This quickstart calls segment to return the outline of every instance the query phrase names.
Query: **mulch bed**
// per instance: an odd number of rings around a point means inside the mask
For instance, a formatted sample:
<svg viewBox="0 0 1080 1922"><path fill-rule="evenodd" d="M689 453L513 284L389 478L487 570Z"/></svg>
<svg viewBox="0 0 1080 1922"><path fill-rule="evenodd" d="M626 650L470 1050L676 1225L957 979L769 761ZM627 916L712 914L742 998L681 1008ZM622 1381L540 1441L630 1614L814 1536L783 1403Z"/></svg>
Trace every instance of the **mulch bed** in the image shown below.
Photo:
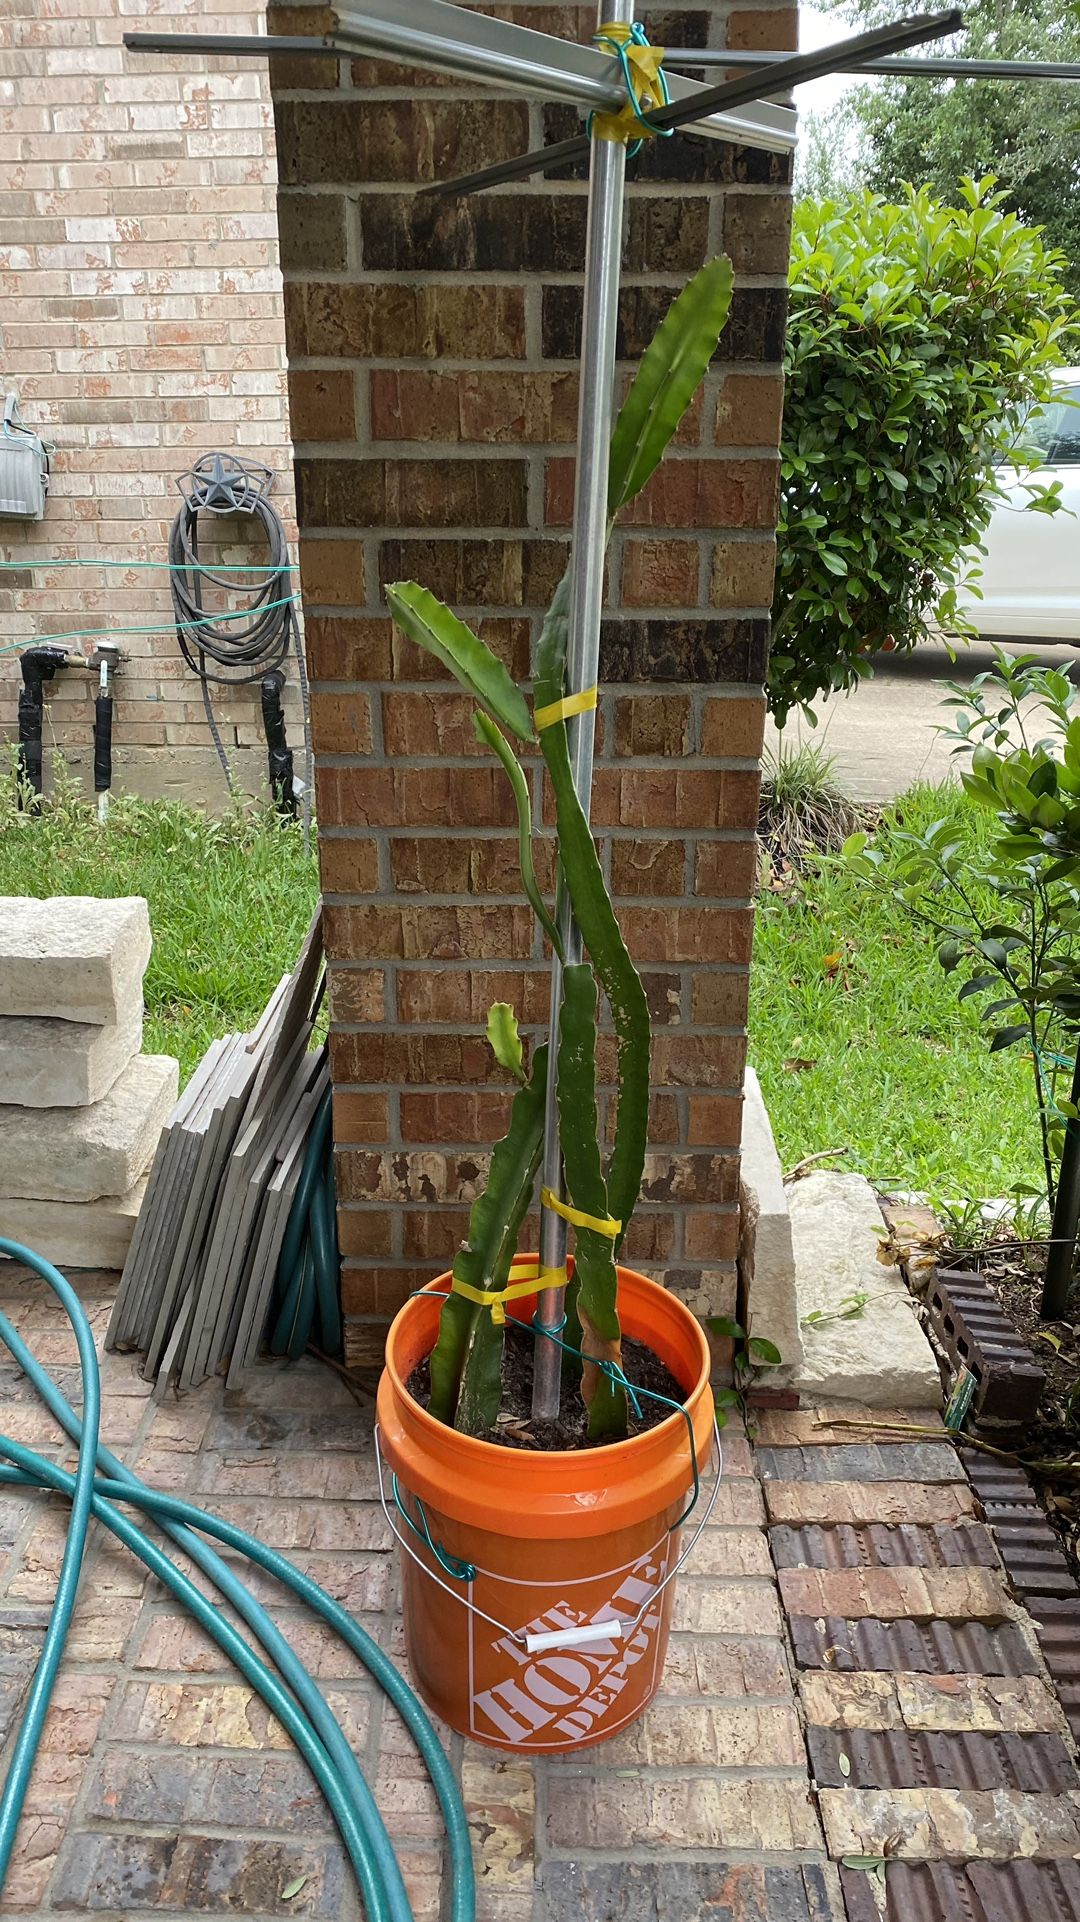
<svg viewBox="0 0 1080 1922"><path fill-rule="evenodd" d="M977 1272L986 1280L1048 1378L1037 1416L1015 1453L1032 1478L1074 1570L1080 1577L1080 1286L1075 1285L1070 1305L1072 1319L1042 1323L1038 1311L1047 1252L1044 1244L1015 1242L1005 1229L977 1249L937 1252L941 1266Z"/></svg>

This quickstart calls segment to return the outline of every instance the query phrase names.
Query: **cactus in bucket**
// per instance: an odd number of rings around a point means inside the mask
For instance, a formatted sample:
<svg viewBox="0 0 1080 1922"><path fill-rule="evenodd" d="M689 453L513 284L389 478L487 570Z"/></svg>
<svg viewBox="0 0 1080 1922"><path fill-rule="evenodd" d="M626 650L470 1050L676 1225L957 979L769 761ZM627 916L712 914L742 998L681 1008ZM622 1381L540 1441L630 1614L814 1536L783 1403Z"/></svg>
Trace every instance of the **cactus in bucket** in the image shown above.
<svg viewBox="0 0 1080 1922"><path fill-rule="evenodd" d="M557 888L566 890L587 959L565 966L557 1046L558 1125L566 1191L573 1208L609 1230L576 1225L574 1278L567 1291L567 1345L581 1354L580 1388L588 1406L591 1440L617 1440L626 1433L626 1394L608 1363L620 1363L616 1257L637 1201L643 1173L648 1120L650 1023L644 991L622 936L584 810L575 790L565 720L535 719L564 700L569 574L559 584L534 650L532 706L493 653L444 603L413 581L387 587L389 611L404 634L440 661L475 699L474 732L499 760L515 796L522 889L553 949L562 956L557 916L544 901L534 868L529 790L517 748L539 742L556 806ZM438 1337L430 1358L432 1414L468 1434L492 1428L500 1409L503 1329L485 1298L507 1288L523 1222L533 1202L543 1149L547 1047L537 1047L527 1068L513 1010L498 1003L489 1016L488 1036L498 1063L518 1080L507 1134L495 1147L485 1188L472 1207L468 1238L453 1261L455 1289L443 1303ZM641 491L660 462L709 365L730 308L731 264L721 257L706 264L674 301L639 364L613 433L609 465L608 534L619 510ZM596 1091L596 1043L600 992L610 1008L617 1043L617 1091L614 1141L605 1167L600 1147Z"/></svg>

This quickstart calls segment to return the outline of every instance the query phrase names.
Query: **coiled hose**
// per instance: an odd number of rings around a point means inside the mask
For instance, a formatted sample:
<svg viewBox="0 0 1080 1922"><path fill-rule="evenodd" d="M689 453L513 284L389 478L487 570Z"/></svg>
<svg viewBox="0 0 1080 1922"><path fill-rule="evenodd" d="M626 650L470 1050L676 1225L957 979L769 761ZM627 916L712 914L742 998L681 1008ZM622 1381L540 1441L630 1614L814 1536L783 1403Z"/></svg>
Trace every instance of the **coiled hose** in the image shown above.
<svg viewBox="0 0 1080 1922"><path fill-rule="evenodd" d="M91 1514L124 1543L188 1610L233 1662L289 1733L325 1795L356 1874L368 1922L413 1922L412 1911L393 1849L371 1793L338 1722L282 1632L204 1537L209 1536L275 1577L324 1619L359 1658L402 1716L426 1765L446 1823L452 1873L451 1922L475 1922L475 1884L464 1808L445 1754L426 1714L387 1656L332 1597L278 1553L234 1525L174 1497L150 1489L100 1442L100 1375L91 1329L76 1292L54 1265L17 1242L0 1237L0 1253L26 1265L52 1289L66 1313L76 1338L82 1381L82 1416L78 1416L4 1314L0 1313L0 1339L79 1451L74 1475L8 1437L0 1435L0 1482L55 1490L71 1501L70 1521L54 1604L0 1799L0 1893L9 1867L15 1835L75 1604ZM265 1661L156 1543L116 1504L149 1513L172 1543L203 1572L250 1630L269 1660Z"/></svg>
<svg viewBox="0 0 1080 1922"><path fill-rule="evenodd" d="M168 552L171 592L179 647L188 666L199 679L207 722L231 793L234 789L233 776L212 708L209 685L233 686L253 683L285 667L291 650L295 660L303 707L306 757L306 827L312 780L309 692L284 525L265 492L270 470L246 467L230 455L212 454L199 461L189 477L191 484L170 528ZM247 589L238 585L235 567L220 572L202 562L199 553L199 515L249 514L261 529L268 549L267 564L258 566L258 583ZM230 595L228 615L209 613L203 598L208 586Z"/></svg>

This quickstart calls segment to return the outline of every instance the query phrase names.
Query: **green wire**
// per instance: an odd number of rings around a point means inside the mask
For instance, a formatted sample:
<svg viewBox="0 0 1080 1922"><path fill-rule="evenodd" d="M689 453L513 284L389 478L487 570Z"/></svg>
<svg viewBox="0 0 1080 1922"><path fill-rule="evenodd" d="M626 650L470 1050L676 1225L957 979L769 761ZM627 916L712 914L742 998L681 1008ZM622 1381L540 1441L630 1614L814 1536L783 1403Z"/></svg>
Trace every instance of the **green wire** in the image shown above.
<svg viewBox="0 0 1080 1922"><path fill-rule="evenodd" d="M139 560L114 560L102 558L77 557L70 558L11 560L0 560L0 569L50 569L64 567L110 567L122 570L133 569L154 569L160 571L188 571L188 562L175 563ZM279 564L261 563L216 563L208 571L215 573L236 572L275 573L295 570L293 563L284 562Z"/></svg>
<svg viewBox="0 0 1080 1922"><path fill-rule="evenodd" d="M83 1501L190 1607L287 1727L327 1796L357 1873L370 1921L411 1915L400 1872L370 1791L328 1706L279 1629L212 1548L195 1533L208 1534L240 1552L284 1584L327 1621L364 1664L404 1718L428 1768L446 1822L453 1875L451 1922L475 1922L475 1886L466 1818L449 1764L427 1716L389 1659L333 1598L276 1552L227 1522L148 1488L97 1440L98 1371L91 1333L78 1298L52 1265L18 1243L0 1239L0 1251L27 1264L59 1293L76 1333L83 1370L87 1444L94 1412L94 1450L80 1445L78 1474L73 1477L3 1436L0 1451L16 1467L0 1470L0 1480L25 1480L62 1490L73 1498L71 1541L76 1572L82 1548L75 1538L75 1498L83 1489ZM166 1533L210 1578L256 1634L290 1686L292 1696L221 1615L142 1532L112 1508L110 1498L130 1502L158 1516ZM84 1425L6 1318L0 1314L0 1336L64 1430L81 1445ZM55 1627L59 1648L33 1720L28 1706L15 1752L25 1743L31 1767L75 1594L60 1610L60 1587L46 1646ZM83 1469L96 1462L110 1477L92 1484ZM44 1647L30 1701L34 1701L45 1653Z"/></svg>
<svg viewBox="0 0 1080 1922"><path fill-rule="evenodd" d="M42 634L0 646L0 652L14 651L26 647L55 645L60 642L79 639L111 639L118 635L140 635L160 633L172 633L180 629L198 628L204 625L204 620L173 621L145 626L125 626L94 630L77 630L59 634ZM299 597L293 594L233 612L216 613L211 617L215 623L247 619L256 612L261 615L270 609L295 603Z"/></svg>

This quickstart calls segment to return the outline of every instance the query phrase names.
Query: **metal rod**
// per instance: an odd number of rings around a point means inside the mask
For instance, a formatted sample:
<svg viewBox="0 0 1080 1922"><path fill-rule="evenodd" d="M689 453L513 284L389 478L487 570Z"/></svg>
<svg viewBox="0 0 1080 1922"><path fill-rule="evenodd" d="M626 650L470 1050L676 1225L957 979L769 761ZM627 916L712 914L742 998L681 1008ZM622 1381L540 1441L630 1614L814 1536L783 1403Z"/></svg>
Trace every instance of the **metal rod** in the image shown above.
<svg viewBox="0 0 1080 1922"><path fill-rule="evenodd" d="M591 147L580 368L580 385L567 656L567 692L574 693L597 685L607 531L608 469L612 426L626 147L622 142L594 138ZM543 1183L558 1195L563 1191L557 1103L557 1058L563 982L562 965L552 955L550 1037L546 1093ZM535 1420L549 1420L559 1415L562 1359L557 1343L539 1338L535 1343L532 1413ZM588 817L591 800L595 715L587 712L567 722L575 790ZM567 1223L547 1208L541 1210L540 1257L543 1267L560 1267L566 1259ZM556 1331L562 1326L564 1290L558 1287L540 1292L535 1316L540 1327ZM560 903L560 928L568 964L581 960L581 942L565 888ZM633 21L633 0L600 0L599 24Z"/></svg>
<svg viewBox="0 0 1080 1922"><path fill-rule="evenodd" d="M346 56L363 52L378 58L389 58L540 100L564 102L585 112L619 110L626 95L616 58L593 45L563 39L442 0L379 0L378 10L345 8L332 13L332 27L322 41L272 37L133 33L125 36L125 45L137 52L259 54L277 51ZM706 117L701 129L705 136L785 152L795 144L795 116L789 107L756 103L738 114ZM669 81L672 100L688 101L705 91L701 82L674 73Z"/></svg>
<svg viewBox="0 0 1080 1922"><path fill-rule="evenodd" d="M1040 79L1067 82L1080 81L1080 64L1031 60L1006 60L920 56L915 58L891 57L859 62L848 69L844 62L837 62L834 72L855 71L871 75L895 75L907 78L926 77L1009 79ZM664 60L665 67L708 68L766 67L790 59L789 53L720 49L666 48Z"/></svg>
<svg viewBox="0 0 1080 1922"><path fill-rule="evenodd" d="M1064 1318L1073 1278L1078 1227L1080 1223L1080 1121L1071 1115L1067 1121L1051 1227L1040 1312L1043 1320L1058 1320ZM1069 1102L1074 1109L1080 1106L1080 1046L1078 1046Z"/></svg>
<svg viewBox="0 0 1080 1922"><path fill-rule="evenodd" d="M307 56L341 56L342 50L335 47L330 39L300 36L202 34L127 32L122 36L124 48L134 52L157 52L187 56L196 54L225 55L232 57Z"/></svg>
<svg viewBox="0 0 1080 1922"><path fill-rule="evenodd" d="M757 70L649 112L645 117L658 130L678 129L718 112L729 112L761 98L764 86L769 96L833 73L841 65L857 69L867 60L889 50L901 50L956 32L963 26L963 15L955 9L945 13L903 20L805 54L792 56L777 64L765 77ZM444 194L470 192L562 165L589 152L587 134L424 190Z"/></svg>

